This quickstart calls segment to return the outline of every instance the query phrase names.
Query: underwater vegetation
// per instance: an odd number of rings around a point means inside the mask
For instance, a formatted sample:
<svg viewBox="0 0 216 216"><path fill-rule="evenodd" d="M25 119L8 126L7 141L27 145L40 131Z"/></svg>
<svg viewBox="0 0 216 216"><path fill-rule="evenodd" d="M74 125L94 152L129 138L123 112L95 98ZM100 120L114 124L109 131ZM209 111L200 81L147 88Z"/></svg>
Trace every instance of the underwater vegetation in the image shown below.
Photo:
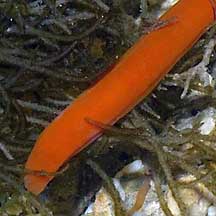
<svg viewBox="0 0 216 216"><path fill-rule="evenodd" d="M167 205L161 185L163 181L167 183L178 205L182 215L187 215L187 209L179 194L179 190L184 187L193 187L216 205L215 163L216 153L214 124L216 116L215 97L215 68L216 64L215 49L215 25L210 29L184 58L179 62L168 76L162 82L155 91L114 127L96 122L91 123L105 130L105 135L75 157L57 173L55 179L40 197L36 197L25 190L23 184L24 164L35 141L40 133L71 101L103 75L130 46L154 23L149 15L159 10L162 0L156 3L152 1L106 0L76 0L72 1L62 0L0 1L0 138L0 215L81 215L87 207L94 199L96 193L103 184L114 199L116 215L127 215L111 179L125 165L138 158L148 165L151 178L154 182L161 206L166 215L173 215ZM196 180L184 183L178 181L178 175L187 173L193 175ZM199 185L206 188L204 192Z"/></svg>

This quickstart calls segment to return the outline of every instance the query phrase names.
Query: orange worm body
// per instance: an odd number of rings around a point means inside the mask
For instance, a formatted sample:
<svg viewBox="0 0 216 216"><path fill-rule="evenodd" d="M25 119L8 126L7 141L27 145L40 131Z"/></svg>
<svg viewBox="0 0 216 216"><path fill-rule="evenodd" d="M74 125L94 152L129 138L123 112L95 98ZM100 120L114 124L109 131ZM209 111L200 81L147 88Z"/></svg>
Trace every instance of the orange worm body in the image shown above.
<svg viewBox="0 0 216 216"><path fill-rule="evenodd" d="M113 124L132 109L136 105L147 95L152 91L152 90L164 76L175 64L193 45L206 30L214 21L214 8L212 0L181 0L159 19L161 20L168 20L176 17L177 22L166 26L158 30L151 32L147 35L142 37L135 45L126 52L115 67L102 79L83 93L56 118L42 133L38 139L28 159L25 167L29 170L38 171L55 172L71 157L97 138L102 133L102 129L90 124L85 121L86 117L105 124ZM40 176L32 174L27 174L24 179L25 187L34 194L38 194L43 191L46 186L53 177L51 176Z"/></svg>

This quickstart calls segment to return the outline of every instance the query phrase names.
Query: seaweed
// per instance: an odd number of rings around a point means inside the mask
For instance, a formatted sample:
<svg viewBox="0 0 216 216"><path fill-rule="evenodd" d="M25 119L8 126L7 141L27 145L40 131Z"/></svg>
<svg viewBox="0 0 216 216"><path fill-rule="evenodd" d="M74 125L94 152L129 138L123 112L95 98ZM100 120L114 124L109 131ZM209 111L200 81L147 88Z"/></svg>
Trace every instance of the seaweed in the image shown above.
<svg viewBox="0 0 216 216"><path fill-rule="evenodd" d="M111 195L114 201L115 206L115 215L118 216L126 216L126 211L124 209L120 196L113 183L112 178L108 177L104 172L94 161L90 160L88 160L87 163L100 177L103 180L105 187L107 190Z"/></svg>

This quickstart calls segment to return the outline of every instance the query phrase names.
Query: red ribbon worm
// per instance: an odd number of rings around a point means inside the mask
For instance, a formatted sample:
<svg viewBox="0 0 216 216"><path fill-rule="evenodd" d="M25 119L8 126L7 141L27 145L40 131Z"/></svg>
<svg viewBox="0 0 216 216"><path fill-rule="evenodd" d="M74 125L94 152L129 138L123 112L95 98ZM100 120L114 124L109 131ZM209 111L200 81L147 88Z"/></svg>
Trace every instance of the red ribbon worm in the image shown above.
<svg viewBox="0 0 216 216"><path fill-rule="evenodd" d="M149 94L158 83L170 70L176 63L193 45L214 21L215 10L215 2L212 0L181 0L159 19L161 20L169 20L176 16L177 22L163 27L163 28L153 31L139 39L139 41L123 55L118 64L98 82L95 85L84 92L55 119L42 133L38 139L28 159L25 167L29 170L38 171L55 172L68 160L93 141L102 134L102 130L84 121L86 117L105 124L113 124L126 114L146 96ZM35 194L42 192L53 176L39 176L35 174L27 174L24 179L25 185L28 190Z"/></svg>

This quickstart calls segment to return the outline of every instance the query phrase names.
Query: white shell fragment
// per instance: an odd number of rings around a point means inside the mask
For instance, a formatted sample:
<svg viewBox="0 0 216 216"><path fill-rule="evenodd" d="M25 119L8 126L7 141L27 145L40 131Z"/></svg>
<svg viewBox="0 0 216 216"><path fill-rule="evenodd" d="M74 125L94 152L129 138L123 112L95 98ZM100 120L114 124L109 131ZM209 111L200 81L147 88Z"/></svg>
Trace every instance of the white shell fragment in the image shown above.
<svg viewBox="0 0 216 216"><path fill-rule="evenodd" d="M191 215L189 216L198 216L196 215L204 216L206 215L208 211L209 203L205 198L201 198L198 202L195 203L191 206L189 214Z"/></svg>
<svg viewBox="0 0 216 216"><path fill-rule="evenodd" d="M162 10L166 10L178 2L180 0L166 0L168 1L164 1L164 3L163 3L161 8Z"/></svg>
<svg viewBox="0 0 216 216"><path fill-rule="evenodd" d="M122 176L134 173L140 172L144 172L144 166L141 160L136 160L131 163L127 165L120 171L116 174L116 177L119 178Z"/></svg>
<svg viewBox="0 0 216 216"><path fill-rule="evenodd" d="M199 129L202 135L206 135L210 134L210 133L215 127L215 119L214 119L211 117L207 117L200 123L202 123L201 127Z"/></svg>
<svg viewBox="0 0 216 216"><path fill-rule="evenodd" d="M199 73L199 77L201 82L202 82L203 86L205 87L209 86L214 87L215 83L212 76L207 72L205 71L201 71L203 72Z"/></svg>
<svg viewBox="0 0 216 216"><path fill-rule="evenodd" d="M211 203L198 192L195 190L191 188L184 188L180 190L179 189L179 194L182 200L185 204L187 208L188 214L188 216L206 216L208 211L210 211L208 209ZM180 216L180 212L176 202L174 199L170 190L168 190L167 197L167 199L168 205L174 216ZM195 178L191 175L186 174L186 175L179 176L178 180L183 183L184 182L190 182L195 180ZM197 185L197 187L201 187L201 185Z"/></svg>
<svg viewBox="0 0 216 216"><path fill-rule="evenodd" d="M208 208L208 212L207 216L216 216L216 206L211 206Z"/></svg>
<svg viewBox="0 0 216 216"><path fill-rule="evenodd" d="M183 119L182 119L177 123L176 128L176 129L180 131L186 129L192 129L194 124L198 122L196 121L199 120L200 124L199 130L201 135L207 135L211 133L214 129L215 128L216 114L216 109L212 107L210 107L200 112L196 114L198 115L195 116Z"/></svg>
<svg viewBox="0 0 216 216"><path fill-rule="evenodd" d="M114 209L114 207L112 199L108 192L103 188L98 192L95 202L93 206L93 210L94 216L115 216Z"/></svg>

